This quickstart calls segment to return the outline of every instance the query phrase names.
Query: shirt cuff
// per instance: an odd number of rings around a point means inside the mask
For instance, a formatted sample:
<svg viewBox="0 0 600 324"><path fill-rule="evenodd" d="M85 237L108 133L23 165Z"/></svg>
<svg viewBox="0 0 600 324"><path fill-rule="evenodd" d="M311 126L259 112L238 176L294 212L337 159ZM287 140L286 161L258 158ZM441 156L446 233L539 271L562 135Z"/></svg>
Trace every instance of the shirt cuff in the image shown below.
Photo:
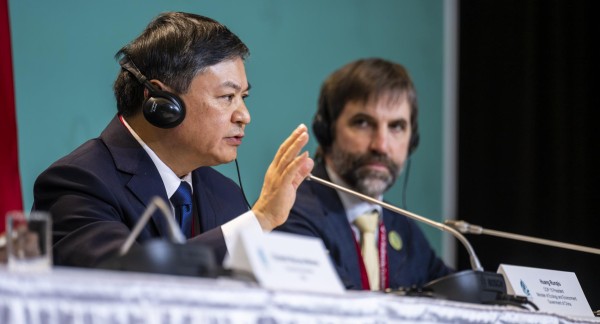
<svg viewBox="0 0 600 324"><path fill-rule="evenodd" d="M228 253L233 252L236 246L239 236L242 231L250 230L254 232L259 235L263 234L262 228L256 217L254 213L251 210L224 224L221 227L223 234Z"/></svg>

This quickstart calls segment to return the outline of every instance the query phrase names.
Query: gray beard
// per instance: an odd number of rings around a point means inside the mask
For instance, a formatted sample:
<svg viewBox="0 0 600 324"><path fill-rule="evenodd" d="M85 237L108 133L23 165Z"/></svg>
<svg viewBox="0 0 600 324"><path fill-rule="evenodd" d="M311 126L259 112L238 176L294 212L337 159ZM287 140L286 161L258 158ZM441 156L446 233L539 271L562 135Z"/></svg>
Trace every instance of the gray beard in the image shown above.
<svg viewBox="0 0 600 324"><path fill-rule="evenodd" d="M394 184L401 168L385 155L373 153L367 153L363 155L357 155L339 150L331 149L331 158L333 167L341 178L349 185L359 192L363 194L374 198L378 198ZM389 172L370 170L362 167L370 161L377 161L383 163L387 168Z"/></svg>

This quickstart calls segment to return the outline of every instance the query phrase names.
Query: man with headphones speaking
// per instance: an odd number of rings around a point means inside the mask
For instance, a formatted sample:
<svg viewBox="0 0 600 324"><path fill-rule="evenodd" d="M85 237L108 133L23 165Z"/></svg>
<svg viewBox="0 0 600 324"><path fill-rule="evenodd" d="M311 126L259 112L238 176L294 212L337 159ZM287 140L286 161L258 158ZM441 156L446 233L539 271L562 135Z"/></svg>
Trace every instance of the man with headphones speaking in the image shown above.
<svg viewBox="0 0 600 324"><path fill-rule="evenodd" d="M114 255L124 243L139 219L155 196L160 197L170 205L188 241L201 242L214 248L218 259L222 260L227 250L235 240L240 228L250 228L256 231L269 231L286 220L298 187L312 169L313 163L306 152L299 153L308 141L307 128L302 124L284 141L267 171L260 196L253 207L248 206L242 191L235 183L209 167L234 161L250 116L244 101L250 90L243 61L250 53L245 44L225 26L209 18L194 14L170 12L157 16L136 39L119 50L116 57L122 67L114 84L118 112L100 136L85 143L70 154L54 163L38 177L34 186L34 209L50 211L53 219L53 253L55 265L93 267ZM138 243L168 235L167 219L156 213L137 238Z"/></svg>
<svg viewBox="0 0 600 324"><path fill-rule="evenodd" d="M403 66L383 59L374 58L359 60L348 64L331 74L322 85L317 112L313 120L313 132L319 143L315 160L313 175L377 199L382 199L384 192L392 186L419 141L416 92L409 76ZM420 229L413 220L347 194L324 186L314 181L306 181L298 189L296 201L288 219L278 230L321 238L344 284L350 289L384 290L420 286L432 280L453 272L434 253Z"/></svg>

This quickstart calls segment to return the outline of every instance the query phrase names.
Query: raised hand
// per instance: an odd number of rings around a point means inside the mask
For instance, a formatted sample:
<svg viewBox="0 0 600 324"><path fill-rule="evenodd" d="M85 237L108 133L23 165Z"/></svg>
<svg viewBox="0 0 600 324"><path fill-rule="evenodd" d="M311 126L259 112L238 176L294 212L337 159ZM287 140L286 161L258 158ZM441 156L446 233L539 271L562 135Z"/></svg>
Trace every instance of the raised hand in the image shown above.
<svg viewBox="0 0 600 324"><path fill-rule="evenodd" d="M264 231L269 231L285 222L291 209L296 197L296 191L300 184L310 173L314 164L313 160L309 157L308 152L300 153L301 149L307 144L309 138L306 126L301 123L282 144L279 148L275 156L266 173L260 196L252 209Z"/></svg>

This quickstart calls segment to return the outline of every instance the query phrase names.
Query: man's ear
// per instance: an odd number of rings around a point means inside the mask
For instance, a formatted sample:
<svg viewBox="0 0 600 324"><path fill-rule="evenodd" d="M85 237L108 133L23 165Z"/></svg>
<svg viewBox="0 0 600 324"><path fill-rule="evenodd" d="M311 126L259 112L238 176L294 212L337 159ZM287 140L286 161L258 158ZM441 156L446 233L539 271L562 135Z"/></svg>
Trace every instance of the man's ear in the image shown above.
<svg viewBox="0 0 600 324"><path fill-rule="evenodd" d="M171 89L165 85L165 84L160 81L156 79L148 80L148 82L152 84L152 85L156 90L163 91L171 92ZM147 99L150 97L149 91L150 91L146 86L144 89L144 98Z"/></svg>
<svg viewBox="0 0 600 324"><path fill-rule="evenodd" d="M149 82L156 88L161 91L173 92L172 89L165 84L161 82L162 81L155 79L154 79L147 81Z"/></svg>

